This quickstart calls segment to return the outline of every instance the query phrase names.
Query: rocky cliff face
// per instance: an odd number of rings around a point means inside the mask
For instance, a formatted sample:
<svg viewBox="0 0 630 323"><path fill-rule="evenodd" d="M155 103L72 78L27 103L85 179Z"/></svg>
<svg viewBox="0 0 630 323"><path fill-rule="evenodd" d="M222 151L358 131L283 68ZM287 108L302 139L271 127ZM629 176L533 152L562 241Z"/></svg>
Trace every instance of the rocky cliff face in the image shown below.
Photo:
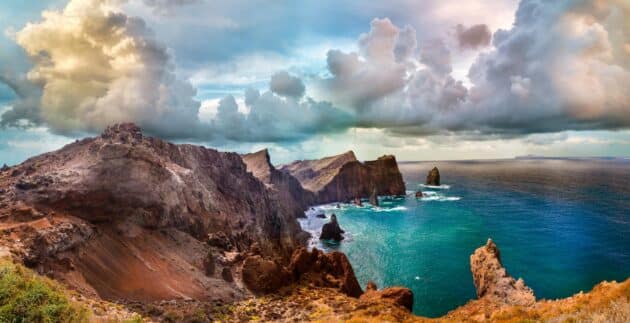
<svg viewBox="0 0 630 323"><path fill-rule="evenodd" d="M283 166L280 170L289 173L299 180L303 187L315 194L316 203L326 203L338 201L346 201L357 197L366 198L376 189L377 195L405 195L405 186L394 156L389 155L383 156L374 161L369 161L362 163L357 160L353 152L349 151L343 154L316 160L297 161Z"/></svg>
<svg viewBox="0 0 630 323"><path fill-rule="evenodd" d="M266 149L254 153L241 155L248 169L254 176L267 185L281 203L283 205L288 205L300 210L296 217L304 217L303 211L314 203L314 193L304 189L299 181L290 174L278 170L271 164L268 150Z"/></svg>
<svg viewBox="0 0 630 323"><path fill-rule="evenodd" d="M0 174L0 225L2 244L10 247L16 256L41 272L49 272L77 289L104 297L149 300L183 297L198 298L215 297L227 300L241 297L245 292L220 277L224 270L235 271L230 253L244 252L255 243L263 256L288 259L299 242L301 230L295 218L303 209L295 205L285 205L264 184L249 173L240 156L192 145L177 145L143 135L134 124L122 124L107 128L101 136L77 141L59 150L32 158L17 166L5 169ZM221 237L224 248L211 247L206 243L208 234ZM208 262L217 262L216 274L205 275Z"/></svg>

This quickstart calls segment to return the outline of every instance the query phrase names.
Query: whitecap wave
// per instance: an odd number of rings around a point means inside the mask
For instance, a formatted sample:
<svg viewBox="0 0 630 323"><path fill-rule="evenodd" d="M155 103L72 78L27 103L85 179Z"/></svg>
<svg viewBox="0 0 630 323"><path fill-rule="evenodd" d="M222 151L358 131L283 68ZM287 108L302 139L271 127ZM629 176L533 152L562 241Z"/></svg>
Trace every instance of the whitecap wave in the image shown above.
<svg viewBox="0 0 630 323"><path fill-rule="evenodd" d="M390 212L403 211L407 210L407 207L403 206L397 206L395 207L373 207L372 210L374 212Z"/></svg>
<svg viewBox="0 0 630 323"><path fill-rule="evenodd" d="M422 184L417 185L419 186L432 189L450 189L451 186L449 185L443 184L438 186Z"/></svg>
<svg viewBox="0 0 630 323"><path fill-rule="evenodd" d="M437 201L441 202L450 201L457 201L461 199L461 197L450 197L438 195L433 195L429 196L425 196L420 199L422 201Z"/></svg>

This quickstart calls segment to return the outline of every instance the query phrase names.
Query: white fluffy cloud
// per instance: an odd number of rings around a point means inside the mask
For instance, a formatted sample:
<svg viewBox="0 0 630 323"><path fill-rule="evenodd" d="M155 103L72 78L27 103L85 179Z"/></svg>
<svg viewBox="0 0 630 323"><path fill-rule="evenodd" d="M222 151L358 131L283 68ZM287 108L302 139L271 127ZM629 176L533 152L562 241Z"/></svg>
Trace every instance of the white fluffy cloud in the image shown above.
<svg viewBox="0 0 630 323"><path fill-rule="evenodd" d="M401 35L416 33L409 26L402 30L386 19L374 19L370 32L360 36L358 42L359 52L345 52L331 50L328 55L328 67L332 76L321 80L332 102L357 112L358 126L381 128L400 134L460 133L465 134L510 136L540 132L552 132L575 129L613 129L630 127L630 93L625 89L630 81L630 36L628 19L630 7L621 0L591 2L523 0L519 5L514 26L509 30L499 30L494 34L493 49L479 55L469 72L471 86L467 87L452 77L451 52L446 42L437 38L417 45ZM490 39L485 27L458 28L459 46L472 47L482 46ZM397 48L406 48L402 57L398 53Z"/></svg>
<svg viewBox="0 0 630 323"><path fill-rule="evenodd" d="M57 133L70 133L78 131L97 131L114 122L134 121L154 133L169 137L189 137L198 135L199 130L198 115L199 103L194 100L195 90L189 83L176 78L169 51L154 38L151 31L141 19L128 16L116 9L118 1L98 0L71 0L62 11L44 11L40 22L30 23L16 33L16 41L26 52L32 60L33 66L27 76L31 83L41 88L38 116L34 121L41 121ZM3 122L10 122L9 118L22 117L34 119L20 104L15 104L12 110L3 116Z"/></svg>

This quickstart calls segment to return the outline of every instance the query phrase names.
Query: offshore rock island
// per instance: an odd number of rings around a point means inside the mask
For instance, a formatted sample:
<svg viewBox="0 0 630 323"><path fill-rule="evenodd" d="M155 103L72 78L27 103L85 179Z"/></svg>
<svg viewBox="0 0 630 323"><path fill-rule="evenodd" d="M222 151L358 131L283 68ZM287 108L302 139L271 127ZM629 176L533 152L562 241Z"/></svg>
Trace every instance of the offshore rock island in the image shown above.
<svg viewBox="0 0 630 323"><path fill-rule="evenodd" d="M498 321L547 320L624 321L630 318L630 282L602 282L589 292L558 300L536 300L535 293L523 280L512 278L503 266L498 246L490 240L471 255L470 265L477 298L437 319L413 316L413 293L403 286L377 286L373 282L362 288L347 257L342 252L304 248L310 235L302 230L297 220L310 206L366 198L378 202L378 196L406 195L405 185L394 156L383 156L374 161L359 162L352 151L318 160L297 161L277 168L272 164L267 150L241 155L186 144L178 145L147 136L134 123L109 126L100 136L77 141L56 151L34 157L14 167L4 167L0 173L0 255L32 279L46 279L20 267L24 265L40 275L54 279L50 284L88 313L80 321L123 321L134 317L146 321L346 321ZM430 174L426 184L440 185L439 178Z"/></svg>

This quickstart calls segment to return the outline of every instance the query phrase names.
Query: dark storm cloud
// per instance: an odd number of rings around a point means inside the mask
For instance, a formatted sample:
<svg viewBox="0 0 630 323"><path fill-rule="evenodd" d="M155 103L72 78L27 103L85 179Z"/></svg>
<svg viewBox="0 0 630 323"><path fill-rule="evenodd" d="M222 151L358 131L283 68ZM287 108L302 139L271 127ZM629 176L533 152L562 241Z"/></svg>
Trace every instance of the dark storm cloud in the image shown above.
<svg viewBox="0 0 630 323"><path fill-rule="evenodd" d="M490 29L487 25L483 24L474 25L468 28L464 27L464 26L460 24L456 26L456 34L458 43L460 48L464 48L475 49L489 45L492 37Z"/></svg>

